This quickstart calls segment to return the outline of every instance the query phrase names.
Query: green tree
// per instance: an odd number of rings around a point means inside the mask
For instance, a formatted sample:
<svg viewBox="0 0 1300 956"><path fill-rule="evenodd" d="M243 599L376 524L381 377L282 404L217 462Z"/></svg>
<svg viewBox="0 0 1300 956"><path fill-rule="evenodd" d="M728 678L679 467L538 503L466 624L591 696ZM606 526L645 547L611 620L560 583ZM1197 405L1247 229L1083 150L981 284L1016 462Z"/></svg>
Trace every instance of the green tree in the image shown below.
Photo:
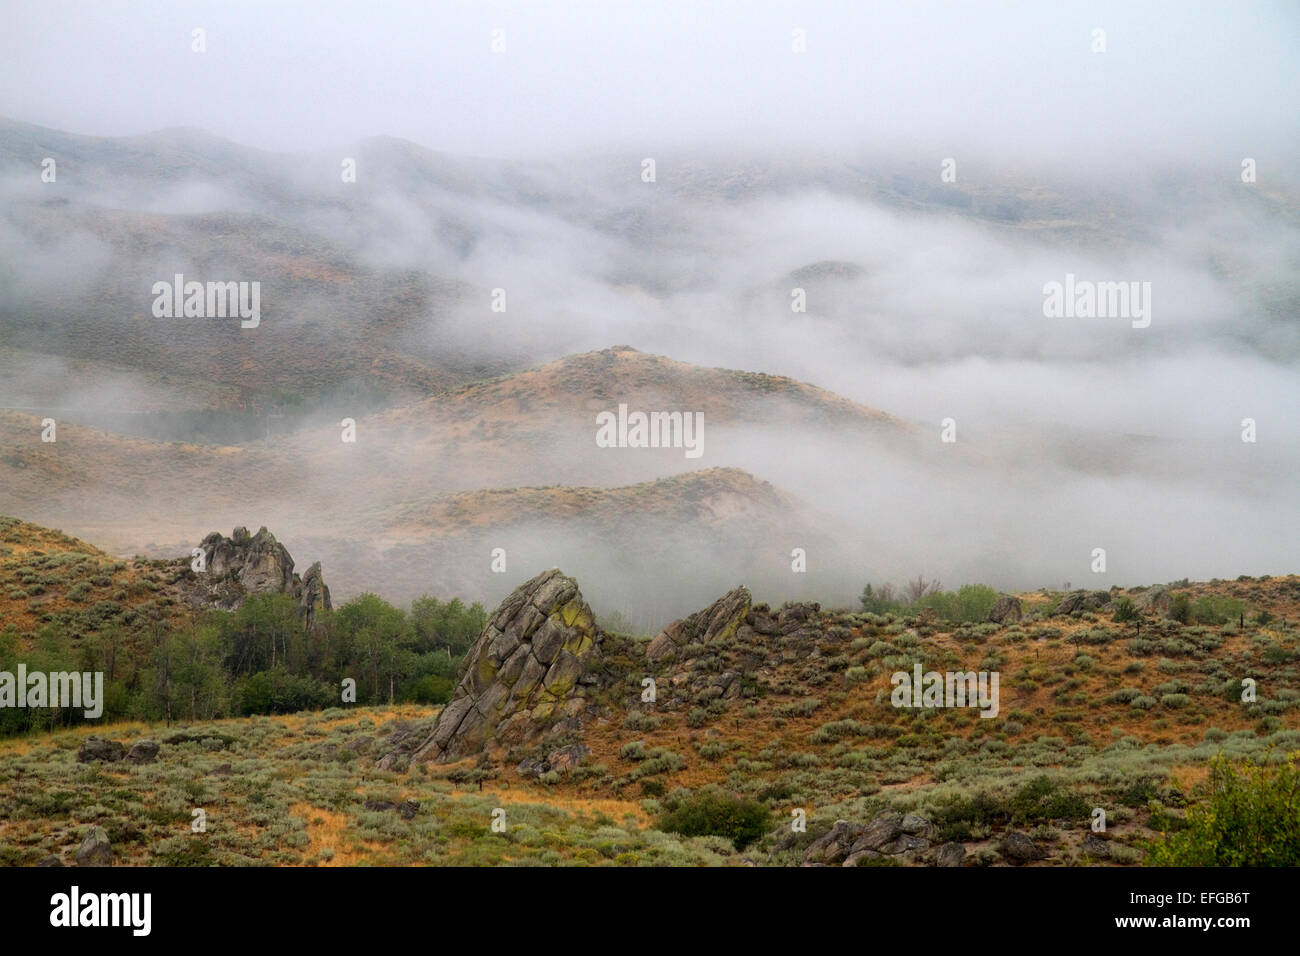
<svg viewBox="0 0 1300 956"><path fill-rule="evenodd" d="M864 612L880 614L888 613L900 610L902 606L901 602L895 599L893 586L889 584L884 584L875 589L872 584L868 583L860 596L860 602Z"/></svg>
<svg viewBox="0 0 1300 956"><path fill-rule="evenodd" d="M452 657L463 655L482 631L487 621L487 614L482 604L477 602L467 608L458 597L443 603L428 594L412 602L411 617L415 641L415 650L422 653L433 650L442 650Z"/></svg>
<svg viewBox="0 0 1300 956"><path fill-rule="evenodd" d="M288 652L291 641L304 630L298 614L297 602L288 594L251 594L238 610L221 618L225 665L231 674L238 676L287 664Z"/></svg>
<svg viewBox="0 0 1300 956"><path fill-rule="evenodd" d="M373 593L365 593L350 601L336 612L336 622L351 652L351 665L357 668L359 673L358 687L367 689L367 703L395 700L397 684L407 675L400 665L411 663L399 651L413 640L412 627L404 612Z"/></svg>

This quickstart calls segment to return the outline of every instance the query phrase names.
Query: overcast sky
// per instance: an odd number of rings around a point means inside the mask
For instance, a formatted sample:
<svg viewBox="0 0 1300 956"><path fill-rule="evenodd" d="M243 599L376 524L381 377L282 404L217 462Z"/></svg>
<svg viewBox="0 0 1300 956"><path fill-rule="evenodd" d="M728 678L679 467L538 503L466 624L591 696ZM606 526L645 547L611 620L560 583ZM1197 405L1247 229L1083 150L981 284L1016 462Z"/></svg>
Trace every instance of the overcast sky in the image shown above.
<svg viewBox="0 0 1300 956"><path fill-rule="evenodd" d="M1300 3L1293 2L892 3L858 0L819 3L583 2L233 2L10 0L0 21L0 115L77 132L121 136L172 126L195 126L248 145L280 150L324 148L368 135L396 135L448 152L515 157L593 147L663 148L674 141L819 146L921 143L1045 155L1118 155L1123 149L1224 158L1284 152L1297 142ZM191 30L205 28L207 53L191 52ZM793 29L806 30L807 53L792 53ZM1105 29L1106 53L1091 52L1093 29ZM506 53L492 53L492 30L505 30Z"/></svg>

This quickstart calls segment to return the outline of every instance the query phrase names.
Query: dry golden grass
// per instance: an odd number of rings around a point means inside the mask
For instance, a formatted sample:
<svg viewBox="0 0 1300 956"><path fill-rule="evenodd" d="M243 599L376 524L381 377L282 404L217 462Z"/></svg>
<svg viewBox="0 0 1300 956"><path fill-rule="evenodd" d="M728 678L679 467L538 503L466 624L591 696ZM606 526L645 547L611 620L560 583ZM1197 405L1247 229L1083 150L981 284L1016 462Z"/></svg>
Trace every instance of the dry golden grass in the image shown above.
<svg viewBox="0 0 1300 956"><path fill-rule="evenodd" d="M304 860L317 859L320 866L346 866L375 862L371 852L364 849L358 850L349 834L349 822L346 815L306 803L294 803L289 808L290 813L304 822L310 843L304 852ZM334 854L328 859L320 858L323 850Z"/></svg>
<svg viewBox="0 0 1300 956"><path fill-rule="evenodd" d="M575 816L590 818L602 815L618 823L623 823L628 816L632 817L638 826L649 826L653 820L636 801L583 796L565 792L559 788L540 788L523 785L506 788L487 787L481 792L476 789L468 790L455 790L452 795L457 798L469 796L494 800L499 804L516 804L542 806L563 811Z"/></svg>

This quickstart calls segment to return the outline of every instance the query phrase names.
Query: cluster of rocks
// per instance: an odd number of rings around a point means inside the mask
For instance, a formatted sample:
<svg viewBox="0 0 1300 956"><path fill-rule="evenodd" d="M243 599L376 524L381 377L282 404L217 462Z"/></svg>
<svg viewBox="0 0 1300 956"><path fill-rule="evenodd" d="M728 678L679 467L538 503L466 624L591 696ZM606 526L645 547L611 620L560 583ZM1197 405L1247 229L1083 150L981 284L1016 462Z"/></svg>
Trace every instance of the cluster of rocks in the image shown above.
<svg viewBox="0 0 1300 956"><path fill-rule="evenodd" d="M1112 595L1107 591L1097 591L1075 590L1063 596L1057 606L1055 613L1064 615L1073 613L1077 611L1095 611L1109 609L1112 604Z"/></svg>
<svg viewBox="0 0 1300 956"><path fill-rule="evenodd" d="M740 642L745 644L762 643L769 638L789 638L795 641L813 641L821 636L821 607L817 602L791 603L773 612L766 604L754 605L749 590L742 586L731 591L705 609L670 624L649 643L646 649L646 659L652 663L669 662L690 657L691 648Z"/></svg>
<svg viewBox="0 0 1300 956"><path fill-rule="evenodd" d="M160 748L156 742L146 739L135 742L128 751L122 742L106 739L91 735L86 738L79 747L76 758L79 763L124 761L136 765L153 763L157 758Z"/></svg>
<svg viewBox="0 0 1300 956"><path fill-rule="evenodd" d="M859 866L878 861L946 867L958 867L968 864L967 850L961 842L939 842L935 827L924 815L913 813L905 814L886 811L865 825L848 821L840 821L805 848L802 866ZM1020 865L1047 859L1049 851L1022 832L1006 831L996 843L997 853L1010 865ZM1106 840L1090 832L1085 838L1082 850L1092 857L1103 858L1110 856ZM776 852L791 850L797 843L798 835L790 834L775 848Z"/></svg>
<svg viewBox="0 0 1300 956"><path fill-rule="evenodd" d="M733 699L742 696L745 674L755 675L765 667L775 667L783 660L819 657L827 636L819 603L791 603L773 611L767 604L753 604L748 588L738 587L703 610L668 625L646 647L645 656L648 663L659 670L655 710L674 711L688 706L705 705L716 699ZM701 656L720 657L716 667L682 666Z"/></svg>
<svg viewBox="0 0 1300 956"><path fill-rule="evenodd" d="M581 765L590 753L590 749L584 745L576 743L550 750L548 753L531 756L520 762L516 769L521 775L540 777L551 772L563 773Z"/></svg>
<svg viewBox="0 0 1300 956"><path fill-rule="evenodd" d="M112 866L116 857L107 833L103 827L97 825L90 827L75 853L75 861L78 866ZM61 867L65 864L58 854L50 854L36 863L37 867Z"/></svg>
<svg viewBox="0 0 1300 956"><path fill-rule="evenodd" d="M300 615L309 627L313 625L319 613L332 607L329 589L323 580L320 562L315 562L302 577L295 573L293 559L286 548L264 527L253 535L244 527L237 527L229 538L212 531L199 545L205 571L193 572L190 558L182 559L185 572L177 581L182 598L194 608L204 607L234 610L241 606L249 594L278 593L291 595L298 603Z"/></svg>
<svg viewBox="0 0 1300 956"><path fill-rule="evenodd" d="M573 579L553 568L524 583L505 599L468 652L460 681L428 734L416 744L409 734L378 763L381 768L394 769L405 755L412 761L453 762L479 751L489 739L506 746L527 742L547 731L577 730L587 706L588 689L601 682L597 674L604 637Z"/></svg>
<svg viewBox="0 0 1300 956"><path fill-rule="evenodd" d="M803 866L857 866L867 862L892 858L898 862L927 864L946 867L963 865L967 851L961 843L950 842L935 846L936 831L932 823L922 815L884 812L865 825L847 821L837 821L831 829L811 843L805 851ZM792 834L776 847L777 851L790 850L797 841L797 834Z"/></svg>
<svg viewBox="0 0 1300 956"><path fill-rule="evenodd" d="M368 800L363 805L365 810L375 812L385 812L396 811L399 816L407 820L413 819L421 806L418 800L408 799L398 802L375 800Z"/></svg>

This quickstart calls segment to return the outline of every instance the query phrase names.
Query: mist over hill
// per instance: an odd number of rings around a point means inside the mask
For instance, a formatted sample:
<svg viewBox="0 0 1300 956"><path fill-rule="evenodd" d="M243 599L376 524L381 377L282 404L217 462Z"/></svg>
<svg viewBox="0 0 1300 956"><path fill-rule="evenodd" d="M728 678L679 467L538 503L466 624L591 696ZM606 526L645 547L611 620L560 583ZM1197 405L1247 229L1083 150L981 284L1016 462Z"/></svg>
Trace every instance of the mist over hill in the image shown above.
<svg viewBox="0 0 1300 956"><path fill-rule="evenodd" d="M1253 17L1156 3L1137 9L988 10L830 5L709 15L678 9L675 18L541 3L486 12L418 3L373 20L342 7L316 13L307 33L292 12L233 5L208 22L185 4L161 21L112 5L71 18L55 43L34 13L15 12L0 42L10 69L0 118L0 511L61 528L124 553L184 554L213 527L265 526L322 557L340 600L371 587L402 601L425 591L498 601L515 578L560 564L580 574L593 605L668 619L741 582L780 598L851 602L865 582L924 576L1018 589L1273 573L1292 569L1300 524L1293 487L1300 460L1300 180L1291 161L1300 137L1280 91L1294 86L1295 11L1264 3ZM600 447L597 417L622 410L702 420L699 457L671 448ZM158 291L199 282L208 299L160 304ZM100 38L122 28L134 55L109 57ZM490 569L499 547L513 570Z"/></svg>
<svg viewBox="0 0 1300 956"><path fill-rule="evenodd" d="M952 184L889 151L836 156L733 154L704 149L661 157L649 183L636 155L593 152L529 162L451 157L390 136L347 146L358 178L342 182L336 154L260 151L189 128L123 138L91 137L5 120L0 128L0 240L6 272L0 291L0 427L5 434L0 509L105 540L125 553L183 551L210 526L271 524L323 555L341 597L372 588L404 600L429 590L492 600L502 597L488 555L501 546L530 572L557 564L577 567L597 603L671 616L761 571L767 593L849 602L865 580L916 575L1024 588L1095 577L1097 584L1278 570L1294 557L1297 380L1300 237L1295 193L1275 184L1250 188L1198 163L1141 172L1120 183L1043 167L1009 172L983 162L967 164ZM598 449L594 416L619 407L703 413L705 445L698 461L670 449ZM643 484L704 468L734 469L789 496L737 514L741 539L698 520L680 486ZM152 286L186 279L260 281L263 310L256 329L227 318L156 318ZM1151 283L1149 326L1115 318L1045 318L1043 286L1067 277ZM630 510L619 521L521 489L610 487ZM674 580L672 607L638 596L649 576ZM60 157L55 184L33 174L45 154ZM657 521L629 489L656 487ZM37 441L45 416L60 422L58 445ZM1108 550L1108 572L1088 574L1093 548ZM420 519L454 504L464 523ZM358 421L357 444L339 441L342 419ZM1258 443L1241 441L1242 419L1258 422ZM792 571L793 549L808 553L806 574Z"/></svg>

